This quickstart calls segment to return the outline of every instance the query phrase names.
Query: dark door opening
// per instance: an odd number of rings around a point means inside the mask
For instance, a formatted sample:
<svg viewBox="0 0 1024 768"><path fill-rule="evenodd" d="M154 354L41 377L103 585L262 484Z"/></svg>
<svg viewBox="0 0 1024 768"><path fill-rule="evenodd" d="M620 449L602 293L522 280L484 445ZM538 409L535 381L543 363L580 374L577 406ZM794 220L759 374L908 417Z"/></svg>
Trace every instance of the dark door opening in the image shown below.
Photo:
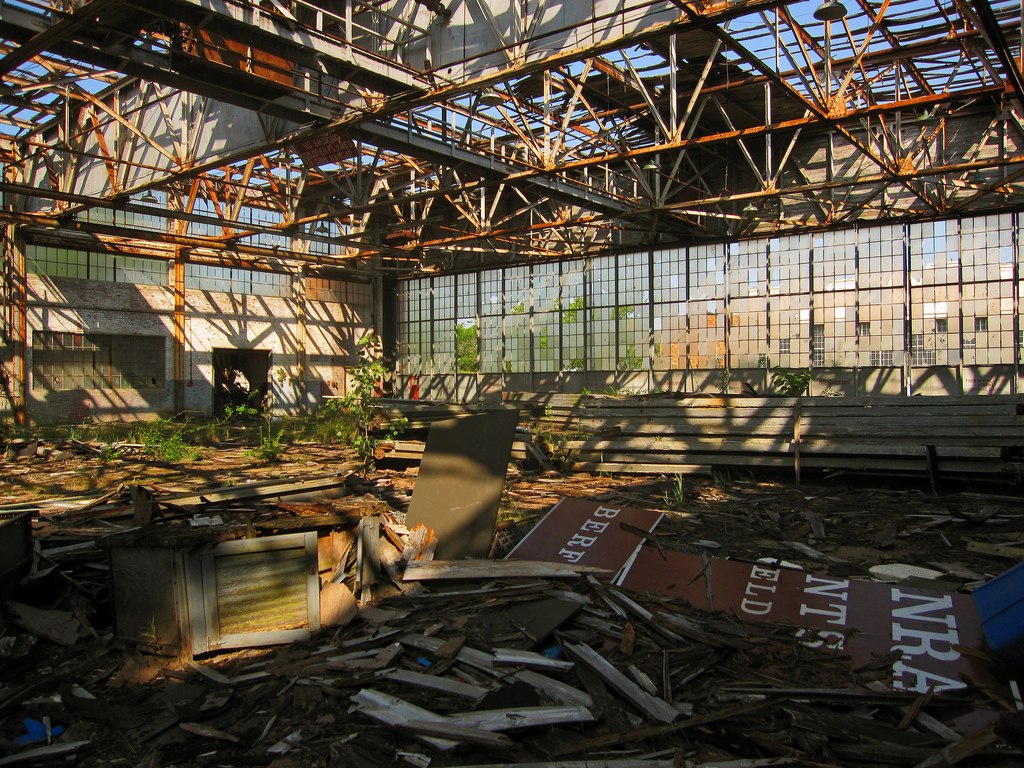
<svg viewBox="0 0 1024 768"><path fill-rule="evenodd" d="M213 384L214 390L213 407L215 416L223 415L229 407L237 413L238 409L251 408L260 414L270 409L269 386L269 377L271 353L267 350L214 349L212 355L214 374Z"/></svg>

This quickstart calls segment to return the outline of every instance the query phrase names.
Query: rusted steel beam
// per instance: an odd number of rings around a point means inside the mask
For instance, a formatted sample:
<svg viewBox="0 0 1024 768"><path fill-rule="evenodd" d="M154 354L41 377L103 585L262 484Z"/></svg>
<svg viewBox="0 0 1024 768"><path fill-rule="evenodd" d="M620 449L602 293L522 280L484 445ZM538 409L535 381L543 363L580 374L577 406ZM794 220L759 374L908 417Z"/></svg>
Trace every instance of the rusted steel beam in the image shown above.
<svg viewBox="0 0 1024 768"><path fill-rule="evenodd" d="M1024 79L1017 61L1010 53L1010 48L1007 40L991 6L990 0L977 0L972 5L981 25L983 34L995 51L1005 73L1006 80L1012 88L1015 99L1020 107L1024 107Z"/></svg>

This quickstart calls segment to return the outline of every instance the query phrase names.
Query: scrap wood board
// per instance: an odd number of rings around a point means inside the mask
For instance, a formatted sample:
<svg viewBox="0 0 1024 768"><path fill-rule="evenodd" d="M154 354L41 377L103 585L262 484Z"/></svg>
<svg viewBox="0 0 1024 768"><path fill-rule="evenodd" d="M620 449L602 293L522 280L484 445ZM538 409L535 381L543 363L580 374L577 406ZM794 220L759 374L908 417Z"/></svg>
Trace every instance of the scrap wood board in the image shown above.
<svg viewBox="0 0 1024 768"><path fill-rule="evenodd" d="M745 621L790 625L807 646L848 656L854 668L882 663L891 669L887 684L893 689L919 693L953 691L970 686L997 691L1019 711L1024 710L1020 680L998 679L982 653L970 652L983 647L984 636L981 622L970 594L941 592L894 584L826 576L769 564L719 559L643 546L644 538L614 522L623 522L652 532L662 514L628 507L609 507L586 499L564 498L540 521L508 556L595 565L619 572L612 583L632 592L661 594L686 601L701 609L730 613ZM985 713L973 713L957 725L964 729L976 726Z"/></svg>
<svg viewBox="0 0 1024 768"><path fill-rule="evenodd" d="M466 558L486 558L490 550L519 412L517 407L498 410L434 422L430 428L407 517L407 524L410 529L421 523L434 531L438 540L435 556L438 560L458 560Z"/></svg>
<svg viewBox="0 0 1024 768"><path fill-rule="evenodd" d="M603 568L614 578L639 552L645 539L630 528L651 533L665 514L638 508L602 505L589 500L577 498L562 498L516 546L508 555L508 559L537 560Z"/></svg>

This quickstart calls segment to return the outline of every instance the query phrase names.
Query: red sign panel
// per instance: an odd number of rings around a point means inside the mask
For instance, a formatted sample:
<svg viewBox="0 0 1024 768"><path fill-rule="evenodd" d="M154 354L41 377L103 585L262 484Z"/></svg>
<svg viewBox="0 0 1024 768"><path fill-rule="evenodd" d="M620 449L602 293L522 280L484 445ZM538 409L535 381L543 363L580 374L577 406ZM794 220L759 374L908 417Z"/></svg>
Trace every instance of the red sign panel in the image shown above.
<svg viewBox="0 0 1024 768"><path fill-rule="evenodd" d="M831 577L755 563L709 559L706 572L701 556L674 551L669 553L667 562L657 551L645 547L616 584L634 592L654 592L686 600L699 608L732 613L744 620L793 625L811 646L843 652L856 667L896 651L900 657L892 664L891 688L918 692L951 690L965 687L963 673L976 680L990 677L985 664L970 656L962 655L957 646L981 648L984 633L970 594L946 594L892 584Z"/></svg>
<svg viewBox="0 0 1024 768"><path fill-rule="evenodd" d="M871 581L829 577L768 564L707 558L693 554L642 546L645 540L628 526L652 531L663 515L644 510L603 506L583 499L561 499L508 557L592 565L619 572L613 583L633 592L661 594L684 600L701 609L732 613L740 619L792 626L807 646L844 654L854 667L891 658L889 684L893 689L923 693L951 691L969 686L991 687L1023 710L1019 683L999 673L968 649L982 649L985 635L971 595L939 592ZM991 712L979 710L954 723L965 733L993 716Z"/></svg>
<svg viewBox="0 0 1024 768"><path fill-rule="evenodd" d="M571 563L608 569L614 576L640 552L644 539L634 529L651 533L663 517L663 513L627 507L601 505L592 501L576 498L562 498L547 514L519 543L507 557L516 559Z"/></svg>

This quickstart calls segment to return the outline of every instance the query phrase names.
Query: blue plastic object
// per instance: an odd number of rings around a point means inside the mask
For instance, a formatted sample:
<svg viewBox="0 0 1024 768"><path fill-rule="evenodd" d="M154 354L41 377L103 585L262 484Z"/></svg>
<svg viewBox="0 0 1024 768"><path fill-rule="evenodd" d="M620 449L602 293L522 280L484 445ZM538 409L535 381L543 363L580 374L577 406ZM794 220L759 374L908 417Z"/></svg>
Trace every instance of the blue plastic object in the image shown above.
<svg viewBox="0 0 1024 768"><path fill-rule="evenodd" d="M1024 667L1024 561L977 588L972 593L976 609L983 626L985 637L991 650L1004 659Z"/></svg>
<svg viewBox="0 0 1024 768"><path fill-rule="evenodd" d="M15 744L22 746L47 741L46 725L41 721L31 718L27 718L22 721L27 731L15 738ZM63 726L51 726L49 738L59 736L64 730Z"/></svg>

